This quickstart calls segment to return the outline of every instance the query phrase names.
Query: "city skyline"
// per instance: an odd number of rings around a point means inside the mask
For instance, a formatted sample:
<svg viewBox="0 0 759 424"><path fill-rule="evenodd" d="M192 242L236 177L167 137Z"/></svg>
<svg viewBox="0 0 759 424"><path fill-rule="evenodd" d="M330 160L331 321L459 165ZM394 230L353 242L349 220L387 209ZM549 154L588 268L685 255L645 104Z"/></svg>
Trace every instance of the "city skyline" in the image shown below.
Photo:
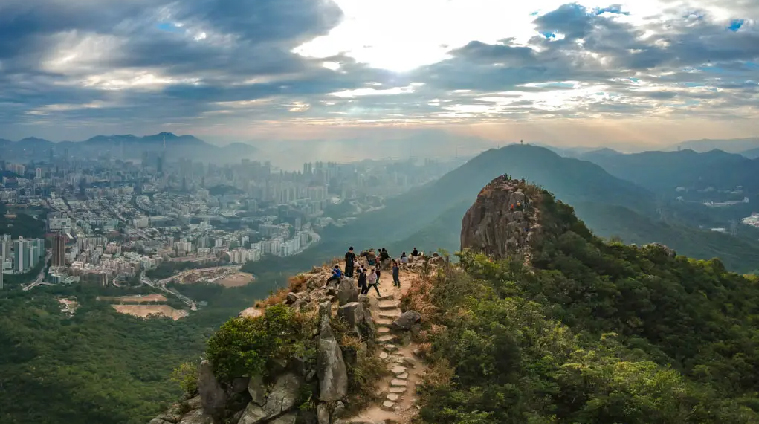
<svg viewBox="0 0 759 424"><path fill-rule="evenodd" d="M560 145L669 144L688 139L757 137L754 121L758 116L759 4L751 1L721 2L714 0L651 0L610 4L590 0L577 3L549 0L519 4L485 0L436 2L289 0L238 3L219 0L178 2L161 1L105 2L47 0L31 3L13 0L0 7L0 138L17 139L32 135L57 141L83 139L100 134L176 132L195 135L210 142L278 140L355 139L371 133L375 138L425 137L427 131L454 137L477 137L495 145L506 139L539 141Z"/></svg>

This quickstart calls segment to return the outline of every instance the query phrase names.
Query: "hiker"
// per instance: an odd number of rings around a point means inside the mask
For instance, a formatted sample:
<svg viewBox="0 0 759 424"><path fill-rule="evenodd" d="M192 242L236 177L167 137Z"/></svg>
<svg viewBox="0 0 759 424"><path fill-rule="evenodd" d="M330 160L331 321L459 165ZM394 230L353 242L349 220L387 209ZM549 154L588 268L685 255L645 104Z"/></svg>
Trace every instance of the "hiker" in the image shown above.
<svg viewBox="0 0 759 424"><path fill-rule="evenodd" d="M517 210L522 212L523 208L521 201L518 201L517 204Z"/></svg>
<svg viewBox="0 0 759 424"><path fill-rule="evenodd" d="M368 292L367 281L367 277L366 270L362 267L358 269L358 284L360 291L361 294L365 294Z"/></svg>
<svg viewBox="0 0 759 424"><path fill-rule="evenodd" d="M370 272L367 278L368 285L367 286L365 290L366 291L361 294L368 294L368 292L372 286L374 287L377 293L378 297L381 297L378 287L379 282L377 273L376 269Z"/></svg>
<svg viewBox="0 0 759 424"><path fill-rule="evenodd" d="M379 284L381 273L381 269L380 265L376 265L374 269L375 272L377 276L377 283Z"/></svg>
<svg viewBox="0 0 759 424"><path fill-rule="evenodd" d="M342 272L340 269L339 265L335 265L332 271L332 275L327 281L325 285L326 287L331 281L335 281L339 282L342 276Z"/></svg>
<svg viewBox="0 0 759 424"><path fill-rule="evenodd" d="M393 285L399 287L400 289L399 272L399 265L397 261L393 259L392 264L392 269Z"/></svg>
<svg viewBox="0 0 759 424"><path fill-rule="evenodd" d="M353 269L355 270L359 268L360 267L360 263L358 258L355 258L354 261L354 266L353 264L354 268Z"/></svg>
<svg viewBox="0 0 759 424"><path fill-rule="evenodd" d="M370 249L367 255L367 262L369 266L371 266L375 265L376 261L376 256L373 250L374 249Z"/></svg>
<svg viewBox="0 0 759 424"><path fill-rule="evenodd" d="M514 204L511 204L510 207L510 211L511 211L513 212L515 208L514 209Z"/></svg>
<svg viewBox="0 0 759 424"><path fill-rule="evenodd" d="M415 257L420 256L420 254L416 247L414 247L412 251L411 256Z"/></svg>
<svg viewBox="0 0 759 424"><path fill-rule="evenodd" d="M349 247L348 251L345 255L346 268L345 275L348 277L353 277L354 264L356 257L355 252L354 254L354 249L351 245L351 247Z"/></svg>
<svg viewBox="0 0 759 424"><path fill-rule="evenodd" d="M401 263L406 264L408 264L409 260L407 255L406 252L402 252L402 254L400 258Z"/></svg>

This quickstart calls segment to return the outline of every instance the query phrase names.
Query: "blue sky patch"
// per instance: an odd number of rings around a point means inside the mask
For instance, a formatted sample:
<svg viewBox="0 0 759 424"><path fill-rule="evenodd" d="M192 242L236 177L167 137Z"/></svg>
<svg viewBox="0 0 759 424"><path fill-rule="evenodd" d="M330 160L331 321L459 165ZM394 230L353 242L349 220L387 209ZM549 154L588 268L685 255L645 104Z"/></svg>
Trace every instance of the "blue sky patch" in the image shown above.
<svg viewBox="0 0 759 424"><path fill-rule="evenodd" d="M542 35L547 39L554 39L556 38L556 34L551 32L543 32Z"/></svg>
<svg viewBox="0 0 759 424"><path fill-rule="evenodd" d="M731 31L736 32L742 27L745 22L743 19L733 19L727 29Z"/></svg>
<svg viewBox="0 0 759 424"><path fill-rule="evenodd" d="M628 12L623 12L621 6L622 5L613 5L608 7L602 8L597 7L593 9L593 13L596 15L600 15L604 13L619 14L621 14L629 16L631 14Z"/></svg>
<svg viewBox="0 0 759 424"><path fill-rule="evenodd" d="M172 32L180 32L181 28L170 22L161 22L156 25L157 28L163 31Z"/></svg>

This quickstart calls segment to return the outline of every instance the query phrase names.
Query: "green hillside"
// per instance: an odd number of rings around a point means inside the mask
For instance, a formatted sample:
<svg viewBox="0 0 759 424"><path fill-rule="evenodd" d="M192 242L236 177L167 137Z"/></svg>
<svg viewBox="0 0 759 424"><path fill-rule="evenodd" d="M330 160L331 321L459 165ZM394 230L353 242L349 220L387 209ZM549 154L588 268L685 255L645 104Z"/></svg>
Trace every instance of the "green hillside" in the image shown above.
<svg viewBox="0 0 759 424"><path fill-rule="evenodd" d="M612 175L632 182L653 191L673 193L676 187L691 187L703 189L709 187L726 190L741 186L751 194L759 192L759 160L753 160L738 154L732 154L717 150L701 153L690 150L673 152L663 152L655 151L633 154L611 155L588 153L582 158L601 166Z"/></svg>
<svg viewBox="0 0 759 424"><path fill-rule="evenodd" d="M759 280L727 272L720 261L699 261L680 256L672 257L661 247L639 248L606 242L592 235L569 207L544 193L541 225L547 230L540 244L533 245L532 267L508 260L496 262L470 251L462 253L459 267L443 269L427 283L418 285L403 301L409 308L427 311L423 341L431 368L421 393L420 423L534 424L623 423L627 424L736 423L759 423L759 404L755 395L759 389L759 338L755 313L759 300Z"/></svg>
<svg viewBox="0 0 759 424"><path fill-rule="evenodd" d="M730 269L741 272L752 272L759 269L759 242L750 237L738 238L695 228L695 222L709 222L715 218L682 205L661 203L652 192L611 175L599 166L586 161L564 158L546 148L524 145L513 145L485 152L434 182L411 192L388 200L385 209L360 216L353 224L338 228L332 227L324 235L324 242L314 249L296 257L291 263L319 263L329 257L342 254L349 244L361 248L386 246L395 254L414 248L458 250L461 218L481 188L496 176L506 173L516 178L524 178L553 192L561 200L576 206L577 213L597 235L605 237L617 236L628 243L646 244L653 242L660 242L693 257L704 259L720 257ZM661 221L657 209L662 209L667 221Z"/></svg>

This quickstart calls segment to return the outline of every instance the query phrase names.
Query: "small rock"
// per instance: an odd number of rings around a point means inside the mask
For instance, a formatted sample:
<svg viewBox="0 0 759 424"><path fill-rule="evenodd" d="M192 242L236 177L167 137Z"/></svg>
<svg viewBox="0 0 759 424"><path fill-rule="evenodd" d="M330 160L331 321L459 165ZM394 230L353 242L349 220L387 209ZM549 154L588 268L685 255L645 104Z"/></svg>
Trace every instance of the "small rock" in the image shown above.
<svg viewBox="0 0 759 424"><path fill-rule="evenodd" d="M384 401L382 405L382 408L386 410L393 410L395 404L393 403L395 402L388 401Z"/></svg>
<svg viewBox="0 0 759 424"><path fill-rule="evenodd" d="M183 417L179 424L213 424L213 418L205 414L204 414L202 410L194 410L189 413Z"/></svg>
<svg viewBox="0 0 759 424"><path fill-rule="evenodd" d="M406 387L398 386L396 387L390 387L389 390L390 393L400 394L405 393L407 389Z"/></svg>
<svg viewBox="0 0 759 424"><path fill-rule="evenodd" d="M318 424L330 424L330 415L328 405L325 403L320 403L317 407L317 418Z"/></svg>
<svg viewBox="0 0 759 424"><path fill-rule="evenodd" d="M399 395L394 393L391 393L387 395L387 399L394 402L398 400L399 399Z"/></svg>
<svg viewBox="0 0 759 424"><path fill-rule="evenodd" d="M388 354L388 353L383 351L383 352L380 353L380 359L384 359L383 360L387 359L389 355Z"/></svg>
<svg viewBox="0 0 759 424"><path fill-rule="evenodd" d="M251 397L251 402L259 406L264 406L266 399L266 388L264 384L261 375L250 378L247 389Z"/></svg>
<svg viewBox="0 0 759 424"><path fill-rule="evenodd" d="M407 381L398 379L392 379L390 384L391 384L392 387L407 387L408 383Z"/></svg>
<svg viewBox="0 0 759 424"><path fill-rule="evenodd" d="M345 413L346 408L344 403L341 401L337 401L333 412L333 417L338 418L342 417Z"/></svg>
<svg viewBox="0 0 759 424"><path fill-rule="evenodd" d="M289 292L286 299L288 304L290 304L294 303L299 299L297 295L293 292Z"/></svg>

